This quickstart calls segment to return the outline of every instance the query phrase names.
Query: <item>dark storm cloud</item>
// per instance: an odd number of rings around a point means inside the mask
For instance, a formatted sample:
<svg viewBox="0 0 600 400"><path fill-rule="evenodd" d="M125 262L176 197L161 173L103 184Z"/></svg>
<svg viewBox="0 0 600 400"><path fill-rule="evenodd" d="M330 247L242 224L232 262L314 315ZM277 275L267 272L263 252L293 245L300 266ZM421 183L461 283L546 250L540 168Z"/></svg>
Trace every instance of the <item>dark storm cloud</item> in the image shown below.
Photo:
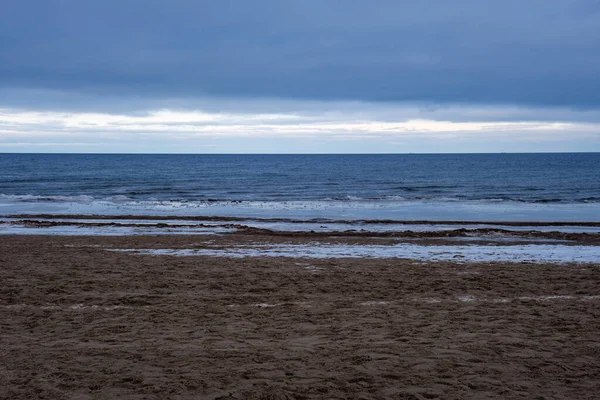
<svg viewBox="0 0 600 400"><path fill-rule="evenodd" d="M0 89L56 90L80 93L165 98L206 97L274 97L323 100L402 101L564 105L574 107L597 107L600 102L600 9L597 1L535 0L510 0L490 2L474 0L402 2L398 0L343 1L323 0L282 1L109 0L95 1L65 0L3 0L0 15Z"/></svg>

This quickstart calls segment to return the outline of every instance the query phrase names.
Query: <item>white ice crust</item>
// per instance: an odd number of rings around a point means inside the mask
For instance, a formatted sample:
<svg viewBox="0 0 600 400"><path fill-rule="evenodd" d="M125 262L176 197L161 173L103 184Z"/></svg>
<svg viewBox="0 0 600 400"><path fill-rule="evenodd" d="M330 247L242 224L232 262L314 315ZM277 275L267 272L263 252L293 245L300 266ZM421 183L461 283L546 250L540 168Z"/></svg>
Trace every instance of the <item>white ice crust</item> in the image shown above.
<svg viewBox="0 0 600 400"><path fill-rule="evenodd" d="M122 251L145 255L190 256L207 256L236 258L255 257L287 257L320 259L335 258L401 258L428 261L481 262L519 262L542 263L600 263L600 246L560 245L541 244L513 245L420 245L408 243L404 243L393 245L355 245L314 243L312 244L284 244L239 246L223 248L181 249L108 249L112 251Z"/></svg>

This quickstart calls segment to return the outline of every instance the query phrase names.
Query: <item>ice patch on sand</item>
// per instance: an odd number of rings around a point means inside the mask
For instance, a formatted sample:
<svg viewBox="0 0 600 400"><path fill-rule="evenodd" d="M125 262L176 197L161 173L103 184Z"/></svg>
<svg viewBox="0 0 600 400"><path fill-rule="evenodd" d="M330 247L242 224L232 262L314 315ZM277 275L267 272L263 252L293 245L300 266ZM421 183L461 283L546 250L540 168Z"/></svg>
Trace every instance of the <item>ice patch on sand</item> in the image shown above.
<svg viewBox="0 0 600 400"><path fill-rule="evenodd" d="M547 296L535 296L537 297L527 296L519 297L518 300L529 300L540 301L561 300L570 300L575 299L575 296L567 295L549 295Z"/></svg>
<svg viewBox="0 0 600 400"><path fill-rule="evenodd" d="M276 307L282 304L278 304L260 303L256 303L251 306L262 308L267 308Z"/></svg>
<svg viewBox="0 0 600 400"><path fill-rule="evenodd" d="M583 296L582 299L583 300L585 301L598 300L600 299L600 295L590 295L586 296Z"/></svg>
<svg viewBox="0 0 600 400"><path fill-rule="evenodd" d="M309 244L292 244L252 245L195 249L108 249L108 251L119 251L145 255L192 256L206 256L235 258L256 257L285 257L318 259L339 258L394 258L413 259L426 261L479 262L517 262L540 263L597 263L600 259L600 246L577 246L540 244L514 245L420 245L408 243L402 243L394 245L355 245L313 243Z"/></svg>
<svg viewBox="0 0 600 400"><path fill-rule="evenodd" d="M235 232L236 230L232 228L218 227L197 227L193 226L164 228L143 225L131 226L96 226L74 225L61 225L44 227L36 226L28 226L21 224L0 224L0 235L45 235L68 236L121 236L144 235L212 235Z"/></svg>
<svg viewBox="0 0 600 400"><path fill-rule="evenodd" d="M360 303L361 306L374 306L383 305L387 305L390 303L387 301L368 301Z"/></svg>
<svg viewBox="0 0 600 400"><path fill-rule="evenodd" d="M77 311L86 310L99 310L110 311L123 308L124 307L119 305L109 306L90 305L80 304L76 304L71 306L70 305L69 309Z"/></svg>

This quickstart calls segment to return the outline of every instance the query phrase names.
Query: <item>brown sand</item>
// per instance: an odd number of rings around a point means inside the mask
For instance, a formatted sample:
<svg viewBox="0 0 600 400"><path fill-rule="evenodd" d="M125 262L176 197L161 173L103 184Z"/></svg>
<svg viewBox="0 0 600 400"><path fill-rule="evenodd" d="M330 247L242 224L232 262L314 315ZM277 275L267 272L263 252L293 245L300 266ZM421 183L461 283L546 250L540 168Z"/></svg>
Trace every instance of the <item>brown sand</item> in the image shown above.
<svg viewBox="0 0 600 400"><path fill-rule="evenodd" d="M203 257L146 256L106 251L104 247L127 248L166 248L198 246L204 239L228 244L234 240L253 241L254 237L46 237L0 236L0 398L7 399L169 399L319 399L323 398L372 399L591 399L600 397L600 298L592 297L600 294L600 265L570 265L425 263L394 259L368 260L352 259L318 260L275 258L230 259Z"/></svg>

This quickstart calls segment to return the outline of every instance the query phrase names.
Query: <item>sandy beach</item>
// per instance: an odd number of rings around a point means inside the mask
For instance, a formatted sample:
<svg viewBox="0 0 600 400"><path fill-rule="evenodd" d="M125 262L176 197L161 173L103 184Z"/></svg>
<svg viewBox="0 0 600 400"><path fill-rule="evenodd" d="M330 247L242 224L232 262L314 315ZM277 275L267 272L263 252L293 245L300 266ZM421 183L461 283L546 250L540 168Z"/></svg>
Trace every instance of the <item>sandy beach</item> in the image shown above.
<svg viewBox="0 0 600 400"><path fill-rule="evenodd" d="M136 236L108 237L38 236L1 236L0 245L0 398L7 399L199 399L320 399L324 398L373 399L593 399L600 388L600 292L600 263L565 264L465 262L436 262L390 258L323 258L255 257L241 258L136 254L112 249L190 249L210 245L232 248L242 243L311 244L311 237L264 236L240 233L233 236ZM337 238L351 244L353 238Z"/></svg>

